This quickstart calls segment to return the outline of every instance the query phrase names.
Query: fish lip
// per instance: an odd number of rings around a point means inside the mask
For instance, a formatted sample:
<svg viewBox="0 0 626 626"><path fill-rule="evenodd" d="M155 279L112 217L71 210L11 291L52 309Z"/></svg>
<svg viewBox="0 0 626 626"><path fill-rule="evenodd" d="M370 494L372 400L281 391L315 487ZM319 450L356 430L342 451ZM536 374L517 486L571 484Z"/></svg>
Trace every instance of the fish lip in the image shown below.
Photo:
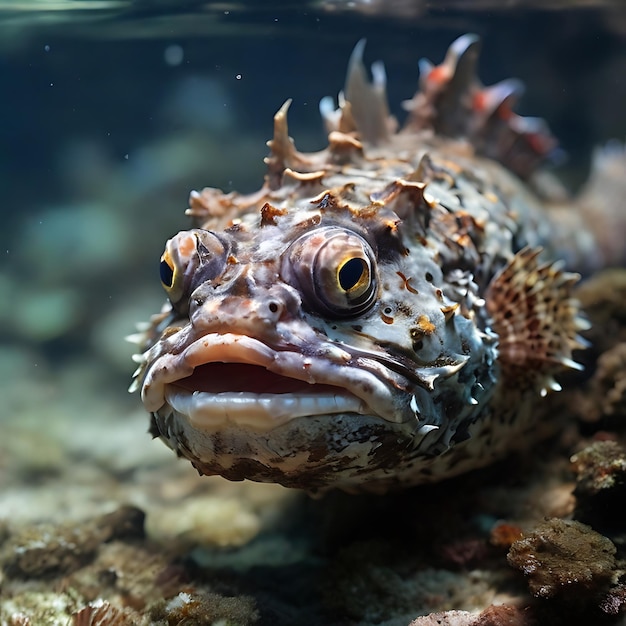
<svg viewBox="0 0 626 626"><path fill-rule="evenodd" d="M294 392L289 394L240 392L212 393L185 390L172 384L167 384L165 391L167 402L165 412L171 411L179 416L184 416L195 429L208 431L217 429L229 423L254 431L266 432L297 418L319 417L342 413L355 413L366 414L370 413L360 399L348 392L329 393L311 394Z"/></svg>
<svg viewBox="0 0 626 626"><path fill-rule="evenodd" d="M148 367L141 389L143 403L148 411L162 414L172 411L182 414L202 427L214 426L227 420L242 426L267 430L298 418L307 402L318 410L310 415L328 415L332 413L359 413L374 416L388 422L399 423L403 419L394 408L393 394L390 383L382 379L381 375L363 367L357 363L360 357L350 354L350 347L322 341L311 356L295 346L276 349L253 337L231 333L208 333L196 339L178 353L167 352L161 355ZM250 392L228 392L224 394L184 390L175 383L191 375L197 366L219 362L255 365L282 376L311 384L311 393L257 394ZM231 402L249 405L258 418L257 422L247 418L241 408L228 415L224 407ZM288 415L287 404L279 403L278 395L290 396L302 408L293 416ZM316 393L315 384L330 385L338 389L336 393ZM204 402L211 418L201 419L197 417L197 407ZM195 412L197 420L190 415Z"/></svg>

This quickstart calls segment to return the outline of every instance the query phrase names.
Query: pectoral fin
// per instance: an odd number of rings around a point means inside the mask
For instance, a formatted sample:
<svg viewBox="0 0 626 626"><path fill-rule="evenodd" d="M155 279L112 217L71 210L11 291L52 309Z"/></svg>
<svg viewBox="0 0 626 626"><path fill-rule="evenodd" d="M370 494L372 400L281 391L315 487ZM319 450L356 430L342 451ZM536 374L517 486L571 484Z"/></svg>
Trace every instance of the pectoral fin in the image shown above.
<svg viewBox="0 0 626 626"><path fill-rule="evenodd" d="M582 369L581 365L572 359L572 351L586 346L585 340L577 335L578 331L588 328L588 323L581 317L577 301L572 297L572 287L579 279L579 275L563 271L560 263L545 263L538 261L542 249L527 247L518 252L504 268L492 279L486 294L486 305L492 319L494 329L499 336L499 358L504 376L513 384L534 386L542 395L561 388L552 376L566 368Z"/></svg>

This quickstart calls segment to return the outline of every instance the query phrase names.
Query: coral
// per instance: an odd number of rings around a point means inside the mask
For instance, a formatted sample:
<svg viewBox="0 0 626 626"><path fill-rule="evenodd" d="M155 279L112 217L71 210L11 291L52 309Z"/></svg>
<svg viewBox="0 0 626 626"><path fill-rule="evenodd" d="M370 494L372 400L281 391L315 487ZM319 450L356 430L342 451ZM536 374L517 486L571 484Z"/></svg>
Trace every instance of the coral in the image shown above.
<svg viewBox="0 0 626 626"><path fill-rule="evenodd" d="M491 606L487 608L479 614L472 613L465 611L455 611L455 610L436 613L417 618L408 625L410 626L531 626L535 623L531 616L524 610L512 606L502 605L500 606Z"/></svg>
<svg viewBox="0 0 626 626"><path fill-rule="evenodd" d="M572 466L577 475L577 480L574 492L576 499L575 518L602 528L611 528L617 524L622 525L621 513L626 492L626 452L623 447L613 441L599 441L584 449L571 457Z"/></svg>
<svg viewBox="0 0 626 626"><path fill-rule="evenodd" d="M534 596L541 598L553 598L557 597L582 603L589 603L599 592L608 589L616 567L615 546L610 540L596 532L590 527L576 521L552 519L539 524L534 531L513 543L508 554L508 563L523 572L528 578L528 585Z"/></svg>
<svg viewBox="0 0 626 626"><path fill-rule="evenodd" d="M31 626L31 621L27 616L22 613L13 613L9 618L8 622L8 626Z"/></svg>
<svg viewBox="0 0 626 626"><path fill-rule="evenodd" d="M75 608L75 603L69 594L51 590L10 590L3 586L2 593L2 603L0 607L0 625L5 626L65 626L69 624L69 616Z"/></svg>
<svg viewBox="0 0 626 626"><path fill-rule="evenodd" d="M103 600L99 600L89 604L81 609L72 614L71 626L132 626L137 623L137 614L127 609L120 609Z"/></svg>
<svg viewBox="0 0 626 626"><path fill-rule="evenodd" d="M8 537L2 549L3 564L6 577L3 591L7 590L10 599L2 602L0 613L11 615L10 622L0 621L3 626L129 626L220 623L231 626L253 625L259 616L254 599L234 593L222 595L205 588L198 588L191 582L189 573L183 565L172 558L172 552L177 555L176 546L165 548L145 539L143 529L144 513L136 508L124 505L112 513L70 525L30 525ZM55 593L41 593L36 589L54 587ZM35 589L24 593L23 588Z"/></svg>
<svg viewBox="0 0 626 626"><path fill-rule="evenodd" d="M19 577L38 578L70 573L89 563L102 543L118 538L142 536L144 513L138 509L130 506L122 506L111 514L107 514L86 522L55 526L47 524L29 526L17 531L7 539L0 552L0 562L8 575Z"/></svg>
<svg viewBox="0 0 626 626"><path fill-rule="evenodd" d="M45 525L28 527L11 538L1 553L4 570L8 575L35 578L57 575L74 571L89 562L93 557L100 542L98 538L90 533L84 533L81 527L62 528Z"/></svg>
<svg viewBox="0 0 626 626"><path fill-rule="evenodd" d="M426 616L420 617L410 623L409 626L473 626L475 623L476 615L466 611L449 611L434 613Z"/></svg>
<svg viewBox="0 0 626 626"><path fill-rule="evenodd" d="M175 626L181 624L222 624L230 626L246 626L254 624L258 621L259 615L253 599L245 596L235 597L224 597L213 593L202 591L194 591L192 592L182 592L167 603L161 603L152 609L150 616L151 623L158 622L168 626Z"/></svg>
<svg viewBox="0 0 626 626"><path fill-rule="evenodd" d="M618 443L609 440L596 442L571 457L572 467L577 474L577 480L576 495L595 496L601 492L622 486L626 480L626 452Z"/></svg>
<svg viewBox="0 0 626 626"><path fill-rule="evenodd" d="M156 550L154 545L139 543L127 543L119 541L112 541L100 547L97 557L94 562L65 578L66 583L87 601L106 600L117 605L132 607L136 610L143 611L146 606L163 598L168 598L177 594L185 584L181 579L168 580L169 586L161 585L163 573L170 565L167 551Z"/></svg>

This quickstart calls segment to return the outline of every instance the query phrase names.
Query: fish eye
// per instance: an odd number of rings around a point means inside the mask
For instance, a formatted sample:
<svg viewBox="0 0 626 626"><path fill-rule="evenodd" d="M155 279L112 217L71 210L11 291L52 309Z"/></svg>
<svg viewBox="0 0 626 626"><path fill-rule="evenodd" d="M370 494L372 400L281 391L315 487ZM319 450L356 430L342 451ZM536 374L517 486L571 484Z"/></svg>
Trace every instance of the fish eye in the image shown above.
<svg viewBox="0 0 626 626"><path fill-rule="evenodd" d="M161 281L165 288L171 288L173 283L174 271L171 260L167 254L167 257L164 253L160 265L160 275Z"/></svg>
<svg viewBox="0 0 626 626"><path fill-rule="evenodd" d="M199 228L187 231L181 231L167 241L165 250L160 261L160 277L162 285L175 309L182 314L188 309L188 300L190 295L200 284L215 279L223 270L228 252L226 244L216 234Z"/></svg>
<svg viewBox="0 0 626 626"><path fill-rule="evenodd" d="M291 247L281 270L285 279L299 288L306 307L312 311L335 317L355 316L364 312L374 304L377 292L376 265L374 252L368 242L355 232L339 227L323 227L307 233L299 238Z"/></svg>
<svg viewBox="0 0 626 626"><path fill-rule="evenodd" d="M346 260L338 267L337 276L337 280L339 287L345 291L354 293L363 290L367 289L370 277L369 272L369 267L363 258L353 257Z"/></svg>

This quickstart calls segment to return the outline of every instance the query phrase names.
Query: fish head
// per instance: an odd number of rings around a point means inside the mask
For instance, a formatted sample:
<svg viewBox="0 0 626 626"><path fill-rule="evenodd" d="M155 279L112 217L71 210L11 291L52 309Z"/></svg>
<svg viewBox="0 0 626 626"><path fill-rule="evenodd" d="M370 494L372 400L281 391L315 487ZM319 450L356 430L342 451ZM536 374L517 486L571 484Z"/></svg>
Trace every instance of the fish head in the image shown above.
<svg viewBox="0 0 626 626"><path fill-rule="evenodd" d="M195 229L180 232L167 242L161 261L161 280L170 302L153 326L153 341L144 354L138 376L143 404L153 416L153 432L205 474L219 474L234 480L250 479L315 490L397 480L398 464L408 466L415 457L440 453L460 434L459 421L468 409L467 395L477 381L473 377L468 388L455 381L470 360L473 347L480 360L486 358L473 321L456 313L459 306L443 293L443 274L430 249L414 238L406 242L401 221L394 212L380 207L357 210L330 201L328 193L318 202L292 210L265 206L222 231ZM444 403L440 397L448 380L448 397ZM453 411L456 418L446 422L446 412Z"/></svg>

